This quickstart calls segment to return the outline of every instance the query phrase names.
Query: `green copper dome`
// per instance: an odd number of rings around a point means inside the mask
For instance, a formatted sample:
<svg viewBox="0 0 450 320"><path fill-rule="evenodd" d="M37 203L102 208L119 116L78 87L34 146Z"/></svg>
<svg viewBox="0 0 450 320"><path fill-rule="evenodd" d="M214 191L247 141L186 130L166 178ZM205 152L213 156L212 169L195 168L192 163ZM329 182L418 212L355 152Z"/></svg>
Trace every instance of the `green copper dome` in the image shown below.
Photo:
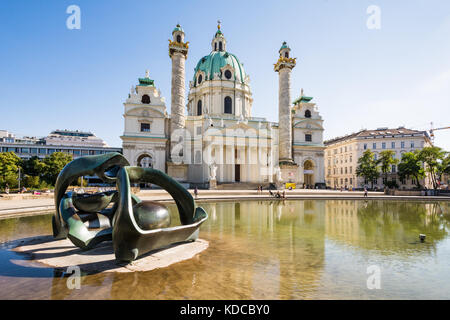
<svg viewBox="0 0 450 320"><path fill-rule="evenodd" d="M216 73L221 77L221 70L224 66L229 65L234 68L234 79L240 82L244 82L246 75L242 64L241 64L236 56L232 54L225 51L212 51L210 54L200 59L195 69L193 81L195 87L197 84L196 77L199 70L204 72L206 77L207 78L203 80L212 80Z"/></svg>

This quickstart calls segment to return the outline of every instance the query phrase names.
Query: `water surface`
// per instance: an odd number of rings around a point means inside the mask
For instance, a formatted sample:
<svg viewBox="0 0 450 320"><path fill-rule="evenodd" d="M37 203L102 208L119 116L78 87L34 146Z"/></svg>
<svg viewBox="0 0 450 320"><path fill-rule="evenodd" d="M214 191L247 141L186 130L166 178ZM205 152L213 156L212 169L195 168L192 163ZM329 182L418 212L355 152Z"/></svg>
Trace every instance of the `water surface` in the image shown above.
<svg viewBox="0 0 450 320"><path fill-rule="evenodd" d="M292 201L250 201L201 204L209 214L209 219L201 226L200 237L210 242L209 248L191 260L181 262L164 269L126 274L112 273L89 274L82 277L81 289L68 290L63 272L49 268L30 267L23 263L24 256L6 250L5 245L0 251L0 299L450 299L450 242L449 231L450 219L449 202L426 202L339 200L296 200ZM0 220L0 243L31 236L51 234L51 215ZM367 268L374 265L381 270L381 289L368 290L367 285ZM420 233L426 234L426 241L422 244L418 237ZM172 206L170 211L175 215L177 210Z"/></svg>

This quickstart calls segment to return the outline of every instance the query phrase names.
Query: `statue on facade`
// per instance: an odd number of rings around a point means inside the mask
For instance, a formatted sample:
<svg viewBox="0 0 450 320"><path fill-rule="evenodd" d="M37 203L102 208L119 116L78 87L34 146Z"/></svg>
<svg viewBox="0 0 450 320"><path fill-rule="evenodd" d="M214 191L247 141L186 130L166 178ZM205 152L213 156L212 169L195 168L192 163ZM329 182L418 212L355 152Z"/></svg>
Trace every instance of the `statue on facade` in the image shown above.
<svg viewBox="0 0 450 320"><path fill-rule="evenodd" d="M209 166L210 172L210 180L216 180L217 166L216 167L215 163L213 163Z"/></svg>
<svg viewBox="0 0 450 320"><path fill-rule="evenodd" d="M276 182L281 183L282 181L282 173L280 167L276 167L275 173L276 175Z"/></svg>
<svg viewBox="0 0 450 320"><path fill-rule="evenodd" d="M58 176L55 187L55 213L52 218L53 236L57 239L69 238L73 244L84 250L89 250L101 242L112 240L116 260L129 262L148 252L165 247L174 243L189 241L195 241L198 237L199 226L209 217L204 209L196 206L192 195L174 179L162 172L152 168L132 167L120 153L108 153L101 155L86 156L75 159L65 166ZM181 225L169 228L171 221L169 211L163 204L152 201L142 201L130 191L133 183L151 183L159 186L166 190L174 199L178 209ZM98 176L104 183L116 183L116 190L94 193L95 194L66 192L70 184L80 177L87 175Z"/></svg>

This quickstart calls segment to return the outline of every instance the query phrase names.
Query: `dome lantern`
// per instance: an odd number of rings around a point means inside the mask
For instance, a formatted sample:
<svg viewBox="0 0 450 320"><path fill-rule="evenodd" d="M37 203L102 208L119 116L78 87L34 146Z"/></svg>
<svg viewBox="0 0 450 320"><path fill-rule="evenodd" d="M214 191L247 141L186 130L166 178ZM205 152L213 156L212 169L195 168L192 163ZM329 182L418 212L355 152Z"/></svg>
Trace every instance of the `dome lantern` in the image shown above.
<svg viewBox="0 0 450 320"><path fill-rule="evenodd" d="M221 22L219 19L218 22L217 30L211 44L212 46L212 51L226 51L226 40L221 30Z"/></svg>

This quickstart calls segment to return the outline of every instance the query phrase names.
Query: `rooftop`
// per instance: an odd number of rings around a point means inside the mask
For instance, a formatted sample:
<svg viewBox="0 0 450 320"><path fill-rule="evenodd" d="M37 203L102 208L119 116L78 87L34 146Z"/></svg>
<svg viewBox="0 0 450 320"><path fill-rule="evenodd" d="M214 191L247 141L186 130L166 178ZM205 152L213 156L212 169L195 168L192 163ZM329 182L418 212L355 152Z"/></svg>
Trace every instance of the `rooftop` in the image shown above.
<svg viewBox="0 0 450 320"><path fill-rule="evenodd" d="M428 132L424 131L417 130L401 127L390 129L387 127L378 128L373 130L363 129L357 132L347 135L341 137L337 137L323 142L325 145L329 145L351 139L356 138L363 138L386 137L396 136L415 135L424 135L429 138Z"/></svg>

